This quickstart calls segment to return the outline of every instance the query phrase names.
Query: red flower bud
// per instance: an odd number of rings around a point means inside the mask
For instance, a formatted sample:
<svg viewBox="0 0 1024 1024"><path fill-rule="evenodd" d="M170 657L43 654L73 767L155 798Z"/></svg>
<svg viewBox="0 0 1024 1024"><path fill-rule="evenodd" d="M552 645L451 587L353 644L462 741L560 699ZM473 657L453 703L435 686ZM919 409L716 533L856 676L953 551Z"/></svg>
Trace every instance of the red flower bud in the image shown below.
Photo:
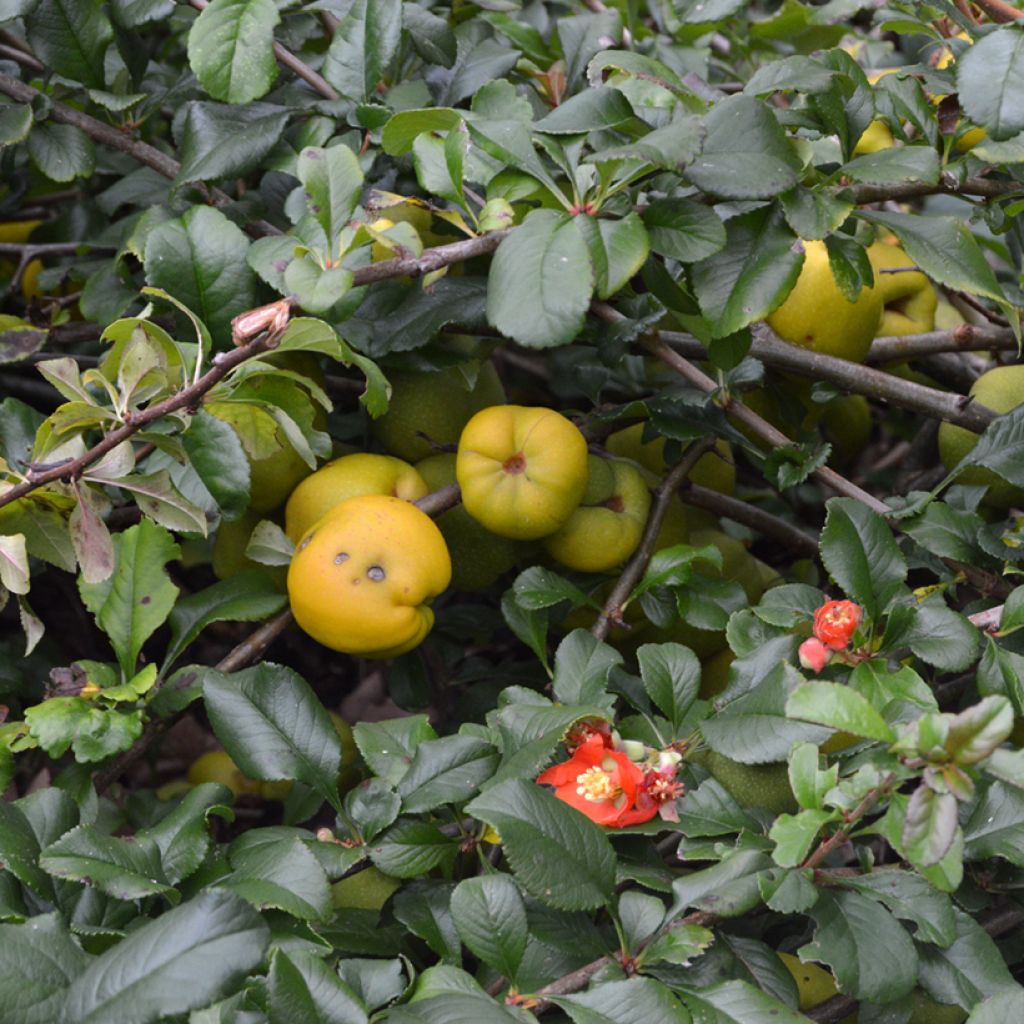
<svg viewBox="0 0 1024 1024"><path fill-rule="evenodd" d="M827 602L815 612L813 628L814 636L822 643L832 650L837 651L847 648L862 617L862 610L859 605L848 600Z"/></svg>
<svg viewBox="0 0 1024 1024"><path fill-rule="evenodd" d="M800 645L798 654L800 663L803 668L812 671L816 674L821 672L830 659L831 653L819 639L813 637L806 640Z"/></svg>

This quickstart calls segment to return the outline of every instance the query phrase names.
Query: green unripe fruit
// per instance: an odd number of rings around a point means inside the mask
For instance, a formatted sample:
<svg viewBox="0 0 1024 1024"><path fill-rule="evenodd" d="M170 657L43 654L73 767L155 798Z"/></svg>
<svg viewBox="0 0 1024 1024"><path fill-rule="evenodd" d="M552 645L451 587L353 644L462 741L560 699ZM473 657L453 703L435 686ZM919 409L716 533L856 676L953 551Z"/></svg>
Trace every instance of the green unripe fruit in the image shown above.
<svg viewBox="0 0 1024 1024"><path fill-rule="evenodd" d="M370 910L380 910L388 899L401 885L401 881L381 872L373 865L335 883L331 887L332 904L336 909L346 908Z"/></svg>
<svg viewBox="0 0 1024 1024"><path fill-rule="evenodd" d="M393 390L388 412L372 423L373 433L390 453L410 462L415 462L437 453L432 444L456 444L464 426L475 413L484 408L505 403L505 394L493 364L486 362L481 365L474 386L468 387L461 369L454 367L431 373L396 371L387 373Z"/></svg>
<svg viewBox="0 0 1024 1024"><path fill-rule="evenodd" d="M799 809L789 781L788 765L784 763L749 765L740 763L711 750L698 751L691 759L706 769L742 806L763 808L773 814L794 813Z"/></svg>
<svg viewBox="0 0 1024 1024"><path fill-rule="evenodd" d="M1024 402L1024 365L995 367L979 377L970 390L970 395L983 405L998 413L1006 413ZM983 500L985 504L999 509L1024 504L1024 490L1014 486L987 468L974 466L963 470L956 482L971 485L986 485L988 489ZM943 464L949 471L974 448L979 435L958 426L945 422L940 425L938 436L939 454Z"/></svg>

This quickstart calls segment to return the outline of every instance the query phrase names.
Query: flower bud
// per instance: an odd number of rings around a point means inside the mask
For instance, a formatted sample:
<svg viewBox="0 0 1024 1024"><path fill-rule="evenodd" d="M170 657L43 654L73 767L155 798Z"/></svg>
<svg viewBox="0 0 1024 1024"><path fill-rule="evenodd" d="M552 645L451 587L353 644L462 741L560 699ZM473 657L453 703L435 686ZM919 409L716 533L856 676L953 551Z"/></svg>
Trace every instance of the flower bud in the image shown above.
<svg viewBox="0 0 1024 1024"><path fill-rule="evenodd" d="M862 608L851 600L828 601L815 612L813 628L814 637L830 649L836 651L847 648L862 618Z"/></svg>
<svg viewBox="0 0 1024 1024"><path fill-rule="evenodd" d="M827 647L816 637L811 637L800 645L798 654L800 663L804 669L812 671L816 674L821 672L830 659L831 653Z"/></svg>

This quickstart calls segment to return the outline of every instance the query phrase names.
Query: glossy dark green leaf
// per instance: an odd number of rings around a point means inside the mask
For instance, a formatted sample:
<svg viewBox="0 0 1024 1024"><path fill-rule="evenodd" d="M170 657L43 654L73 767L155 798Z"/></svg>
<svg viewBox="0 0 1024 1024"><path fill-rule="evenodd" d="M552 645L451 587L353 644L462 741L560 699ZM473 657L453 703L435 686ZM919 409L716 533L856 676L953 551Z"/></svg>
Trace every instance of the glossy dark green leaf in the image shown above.
<svg viewBox="0 0 1024 1024"><path fill-rule="evenodd" d="M364 760L374 773L396 786L408 770L418 746L425 740L437 740L437 734L430 725L425 715L412 715L376 723L360 722L354 726L354 737Z"/></svg>
<svg viewBox="0 0 1024 1024"><path fill-rule="evenodd" d="M999 417L989 425L973 448L958 465L958 468L973 465L986 467L1017 486L1024 486L1024 471L1021 460L1024 455L1024 406L1015 408L1008 413Z"/></svg>
<svg viewBox="0 0 1024 1024"><path fill-rule="evenodd" d="M623 288L640 269L647 257L649 249L648 233L643 222L635 212L631 212L626 217L616 220L597 219L586 216L577 217L576 224L589 251L595 282L595 290L598 298L607 299Z"/></svg>
<svg viewBox="0 0 1024 1024"><path fill-rule="evenodd" d="M636 653L645 690L652 701L671 723L678 737L687 713L698 694L700 685L701 667L696 655L688 648L676 643L642 645Z"/></svg>
<svg viewBox="0 0 1024 1024"><path fill-rule="evenodd" d="M460 965L462 961L461 944L450 907L454 883L431 879L418 879L405 886L395 894L391 905L393 914L411 933L424 941L447 964Z"/></svg>
<svg viewBox="0 0 1024 1024"><path fill-rule="evenodd" d="M855 499L835 498L829 501L825 527L820 538L821 557L830 574L848 596L861 605L869 618L875 618L902 587L907 574L906 562L884 520Z"/></svg>
<svg viewBox="0 0 1024 1024"><path fill-rule="evenodd" d="M730 980L700 991L687 993L683 1000L693 1013L696 1021L713 1021L717 1024L753 1024L762 1022L776 1024L802 1024L807 1018L762 990L743 980Z"/></svg>
<svg viewBox="0 0 1024 1024"><path fill-rule="evenodd" d="M616 89L609 87L584 90L568 99L534 124L534 130L554 134L581 134L593 131L616 128L633 118L633 109L624 95Z"/></svg>
<svg viewBox="0 0 1024 1024"><path fill-rule="evenodd" d="M459 851L459 840L445 836L433 823L409 817L401 817L383 833L377 836L367 850L375 865L383 872L399 878L415 878L443 865L452 865Z"/></svg>
<svg viewBox="0 0 1024 1024"><path fill-rule="evenodd" d="M719 252L726 245L726 232L725 225L714 211L706 206L686 199L666 198L654 200L644 211L642 217L650 236L650 246L657 253L688 263L695 263Z"/></svg>
<svg viewBox="0 0 1024 1024"><path fill-rule="evenodd" d="M611 646L597 639L588 630L576 629L563 639L556 652L553 691L557 699L564 704L574 705L603 703L609 674L613 666L623 663L623 656Z"/></svg>
<svg viewBox="0 0 1024 1024"><path fill-rule="evenodd" d="M431 810L445 803L460 803L470 798L493 773L498 763L498 754L490 744L471 736L449 736L434 740L426 740L418 745L410 765L397 786L398 795L402 798L404 812L415 813Z"/></svg>
<svg viewBox="0 0 1024 1024"><path fill-rule="evenodd" d="M34 127L28 137L27 147L34 163L45 176L57 182L69 182L78 177L88 177L94 172L96 156L92 139L75 127L48 121Z"/></svg>
<svg viewBox="0 0 1024 1024"><path fill-rule="evenodd" d="M767 105L750 97L735 96L719 101L705 119L706 135L701 153L686 170L687 177L697 187L711 194L730 199L771 198L795 185L800 163L785 133Z"/></svg>
<svg viewBox="0 0 1024 1024"><path fill-rule="evenodd" d="M188 428L181 437L192 466L221 509L225 519L232 521L240 517L249 504L251 474L248 460L237 434L229 423L202 410L190 419Z"/></svg>
<svg viewBox="0 0 1024 1024"><path fill-rule="evenodd" d="M983 127L996 140L1007 139L1024 130L1024 32L1011 23L980 38L962 54L956 64L957 86L960 103L969 120Z"/></svg>
<svg viewBox="0 0 1024 1024"><path fill-rule="evenodd" d="M610 981L591 987L587 992L568 996L555 997L551 1000L563 1009L576 1024L629 1024L640 1019L647 1024L689 1024L689 1016L668 988L652 978L638 977L623 981Z"/></svg>
<svg viewBox="0 0 1024 1024"><path fill-rule="evenodd" d="M400 0L355 0L340 20L327 54L324 66L324 76L344 97L356 100L366 100L373 96L398 48L401 39L403 6Z"/></svg>
<svg viewBox="0 0 1024 1024"><path fill-rule="evenodd" d="M734 217L726 226L727 241L723 249L694 264L691 273L696 296L713 335L717 337L729 335L766 316L781 304L796 282L803 262L803 253L796 237L786 225L781 210L768 208Z"/></svg>
<svg viewBox="0 0 1024 1024"><path fill-rule="evenodd" d="M0 1019L21 1024L50 1024L59 1019L66 989L87 965L89 958L72 937L58 913L34 916L23 924L0 924Z"/></svg>
<svg viewBox="0 0 1024 1024"><path fill-rule="evenodd" d="M787 716L824 725L830 728L886 743L892 743L897 735L867 699L849 687L841 684L824 681L802 682L792 692L785 703Z"/></svg>
<svg viewBox="0 0 1024 1024"><path fill-rule="evenodd" d="M215 343L226 348L231 335L230 323L233 317L255 306L255 278L246 261L248 242L244 233L218 210L202 205L190 208L182 217L161 224L148 235L145 252L145 269L148 283L164 289L190 308L208 326Z"/></svg>
<svg viewBox="0 0 1024 1024"><path fill-rule="evenodd" d="M259 964L270 941L270 931L255 910L234 894L213 888L205 890L187 903L142 926L89 964L67 990L63 1019L83 1024L114 1024L130 1020L139 1024L152 1024L169 1015L184 1014L236 991L250 971Z"/></svg>
<svg viewBox="0 0 1024 1024"><path fill-rule="evenodd" d="M231 104L245 104L266 94L277 78L278 68L273 51L273 32L281 17L273 0L213 0L193 23L188 39L189 62L201 85L214 98Z"/></svg>
<svg viewBox="0 0 1024 1024"><path fill-rule="evenodd" d="M242 771L251 778L273 781L298 780L310 786L335 807L339 805L336 780L341 758L340 740L329 716L309 685L291 669L269 663L265 663L228 675L210 670L205 677L203 691L207 712L218 739Z"/></svg>
<svg viewBox="0 0 1024 1024"><path fill-rule="evenodd" d="M533 782L509 780L491 788L467 805L466 811L491 826L500 834L504 852L518 880L527 891L550 906L568 910L591 909L609 902L615 882L615 855L610 843L598 826Z"/></svg>
<svg viewBox="0 0 1024 1024"><path fill-rule="evenodd" d="M195 101L186 105L180 132L180 148L181 166L176 180L180 182L205 181L232 176L243 176L256 169L277 143L288 121L289 112L282 107L257 103L242 106Z"/></svg>
<svg viewBox="0 0 1024 1024"><path fill-rule="evenodd" d="M107 48L113 40L113 29L106 12L106 4L99 0L43 0L35 8L26 24L28 41L32 50L47 67L61 76L98 90L104 88L104 59ZM71 178L54 179L66 181Z"/></svg>
<svg viewBox="0 0 1024 1024"><path fill-rule="evenodd" d="M912 922L916 927L915 938L943 947L949 946L955 939L956 929L953 904L948 894L940 892L930 885L922 876L911 870L885 868L845 879L843 885L879 900L898 918Z"/></svg>
<svg viewBox="0 0 1024 1024"><path fill-rule="evenodd" d="M474 955L514 984L527 945L528 925L525 906L518 889L507 875L493 874L465 880L458 885L451 897L451 912L462 941Z"/></svg>
<svg viewBox="0 0 1024 1024"><path fill-rule="evenodd" d="M761 851L752 849L739 849L728 854L718 863L677 878L672 885L674 902L668 916L676 917L689 909L706 910L729 917L738 916L761 902L759 881L774 866L771 858Z"/></svg>
<svg viewBox="0 0 1024 1024"><path fill-rule="evenodd" d="M936 185L940 171L939 157L935 150L927 146L905 146L887 148L874 153L861 154L843 166L842 171L855 182L885 186L903 183L918 183Z"/></svg>
<svg viewBox="0 0 1024 1024"><path fill-rule="evenodd" d="M487 317L489 322L505 335L530 348L548 348L566 344L573 340L582 327L594 285L588 249L573 219L550 210L537 210L530 213L521 225L503 241L493 259L488 279Z"/></svg>
<svg viewBox="0 0 1024 1024"><path fill-rule="evenodd" d="M270 1024L366 1024L367 1016L356 995L328 965L323 959L306 950L295 950L285 954L279 947L273 955L267 980L267 987L269 999L268 1014Z"/></svg>

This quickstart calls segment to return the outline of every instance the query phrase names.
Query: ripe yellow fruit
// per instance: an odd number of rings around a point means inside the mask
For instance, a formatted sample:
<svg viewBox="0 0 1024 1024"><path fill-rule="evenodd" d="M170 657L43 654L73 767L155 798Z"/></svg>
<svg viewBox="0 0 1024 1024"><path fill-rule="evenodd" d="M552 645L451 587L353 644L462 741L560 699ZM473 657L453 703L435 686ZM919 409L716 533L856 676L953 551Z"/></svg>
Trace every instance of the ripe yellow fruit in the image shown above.
<svg viewBox="0 0 1024 1024"><path fill-rule="evenodd" d="M338 909L380 910L389 897L402 885L401 881L383 873L373 865L330 886L333 906Z"/></svg>
<svg viewBox="0 0 1024 1024"><path fill-rule="evenodd" d="M605 447L613 455L634 460L646 469L660 477L666 473L668 468L664 455L666 439L660 435L647 443L642 441L645 423L637 423L612 434L605 440ZM715 451L704 454L687 477L691 483L728 495L734 494L736 477L735 462L731 447L727 441L720 439L716 442Z"/></svg>
<svg viewBox="0 0 1024 1024"><path fill-rule="evenodd" d="M285 508L285 532L295 544L314 524L344 500L353 497L371 494L389 495L408 501L416 501L429 493L428 486L418 472L409 464L392 456L356 452L331 461L307 477L292 491Z"/></svg>
<svg viewBox="0 0 1024 1024"><path fill-rule="evenodd" d="M999 413L1006 413L1024 402L1024 364L997 367L984 373L976 380L969 393L981 404ZM1012 506L1024 504L1024 490L1014 486L990 470L982 467L969 467L957 478L959 483L973 485L987 485L988 489L983 500L989 506L1000 509L1006 509ZM940 459L949 471L974 448L979 436L961 427L945 422L939 426L938 441Z"/></svg>
<svg viewBox="0 0 1024 1024"><path fill-rule="evenodd" d="M760 807L774 814L795 813L799 808L791 788L788 775L788 765L784 763L753 765L742 764L712 750L698 751L691 759L706 769L743 807Z"/></svg>
<svg viewBox="0 0 1024 1024"><path fill-rule="evenodd" d="M292 611L300 628L330 649L368 658L390 658L419 646L432 627L435 616L428 603L449 586L452 563L442 535L431 519L411 503L390 496L368 495L348 499L304 535L292 560L287 581Z"/></svg>
<svg viewBox="0 0 1024 1024"><path fill-rule="evenodd" d="M469 515L465 508L460 504L439 515L435 521L445 539L452 561L452 589L458 591L475 591L487 588L515 566L524 551L524 544L505 537L500 537L489 531ZM442 453L418 462L416 468L432 492L456 482L456 458L454 454Z"/></svg>
<svg viewBox="0 0 1024 1024"><path fill-rule="evenodd" d="M579 571L596 572L608 571L623 563L636 549L640 541L651 506L651 494L639 470L628 460L605 459L592 455L588 457L588 483L580 504L562 527L544 539L545 549L562 565Z"/></svg>
<svg viewBox="0 0 1024 1024"><path fill-rule="evenodd" d="M469 387L461 370L454 367L431 373L387 371L392 390L388 412L371 424L374 435L390 453L413 463L437 453L432 444L456 444L463 428L474 414L483 408L504 403L504 391L493 364L486 362L481 365L474 385Z"/></svg>
<svg viewBox="0 0 1024 1024"><path fill-rule="evenodd" d="M883 273L884 269L915 266L914 262L899 245L880 240L866 250L875 272L875 290L881 293L883 305L882 315L877 331L877 336L893 336L933 331L938 301L937 293L928 278L917 269L896 273Z"/></svg>
<svg viewBox="0 0 1024 1024"><path fill-rule="evenodd" d="M190 785L198 785L202 783L218 783L230 789L236 798L243 796L261 796L261 783L244 775L224 750L214 750L201 755L190 765L187 776Z"/></svg>
<svg viewBox="0 0 1024 1024"><path fill-rule="evenodd" d="M836 283L831 270L825 244L820 241L805 241L805 261L796 284L782 305L765 319L774 332L788 342L818 352L860 363L864 361L876 332L882 312L882 297L878 287L863 287L855 302L850 302L843 294Z"/></svg>
<svg viewBox="0 0 1024 1024"><path fill-rule="evenodd" d="M555 532L568 520L584 495L588 479L587 442L577 427L556 411L546 408L509 405L483 409L468 422L459 439L456 468L465 508L469 514L493 533L520 540L537 539Z"/></svg>
<svg viewBox="0 0 1024 1024"><path fill-rule="evenodd" d="M895 141L889 126L884 120L872 120L859 138L851 154L856 156L878 152L893 147Z"/></svg>

